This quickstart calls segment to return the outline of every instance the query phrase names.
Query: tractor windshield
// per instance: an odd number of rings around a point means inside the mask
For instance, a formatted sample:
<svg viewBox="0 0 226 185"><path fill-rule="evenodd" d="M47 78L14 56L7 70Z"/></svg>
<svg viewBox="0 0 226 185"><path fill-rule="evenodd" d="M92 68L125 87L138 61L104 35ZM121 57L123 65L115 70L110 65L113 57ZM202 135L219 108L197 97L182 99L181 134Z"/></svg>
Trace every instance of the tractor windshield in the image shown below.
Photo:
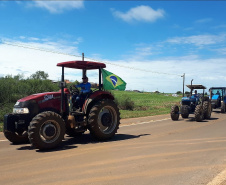
<svg viewBox="0 0 226 185"><path fill-rule="evenodd" d="M212 95L212 96L217 95L223 96L224 92L225 94L225 89L211 89Z"/></svg>

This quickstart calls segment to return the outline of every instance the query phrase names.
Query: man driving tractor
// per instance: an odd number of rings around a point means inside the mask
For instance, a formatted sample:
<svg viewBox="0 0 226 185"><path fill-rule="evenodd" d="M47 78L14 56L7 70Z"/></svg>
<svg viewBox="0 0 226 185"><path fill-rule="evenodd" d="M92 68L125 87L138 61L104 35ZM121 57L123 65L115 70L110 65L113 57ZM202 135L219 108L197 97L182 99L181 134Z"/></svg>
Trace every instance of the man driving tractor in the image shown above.
<svg viewBox="0 0 226 185"><path fill-rule="evenodd" d="M85 76L82 78L83 82L77 85L74 86L77 88L81 88L80 93L78 94L73 95L72 100L73 102L76 106L76 108L81 108L83 104L85 99L87 96L91 91L91 85L88 81L88 77L86 76Z"/></svg>

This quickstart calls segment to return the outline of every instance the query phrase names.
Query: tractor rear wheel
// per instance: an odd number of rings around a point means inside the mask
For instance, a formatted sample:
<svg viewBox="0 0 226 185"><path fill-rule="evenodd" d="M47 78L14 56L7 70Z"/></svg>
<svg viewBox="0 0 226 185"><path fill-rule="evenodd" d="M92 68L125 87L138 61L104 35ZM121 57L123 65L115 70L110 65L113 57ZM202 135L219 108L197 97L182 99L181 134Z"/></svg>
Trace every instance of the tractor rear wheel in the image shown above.
<svg viewBox="0 0 226 185"><path fill-rule="evenodd" d="M173 105L171 108L171 118L174 122L175 121L179 119L179 107L177 105Z"/></svg>
<svg viewBox="0 0 226 185"><path fill-rule="evenodd" d="M197 122L201 122L203 120L204 116L203 108L201 104L200 104L196 106L194 114L195 114L195 119Z"/></svg>
<svg viewBox="0 0 226 185"><path fill-rule="evenodd" d="M64 137L65 131L65 124L61 116L55 112L47 111L48 112L43 112L34 117L30 123L30 125L28 129L28 135L30 142L34 148L41 149L41 150L46 149L50 149L55 147L60 144Z"/></svg>
<svg viewBox="0 0 226 185"><path fill-rule="evenodd" d="M203 104L204 118L205 119L210 119L212 110L211 103L208 101L204 101Z"/></svg>
<svg viewBox="0 0 226 185"><path fill-rule="evenodd" d="M8 131L6 130L3 131L5 136L8 140L14 144L20 144L29 143L28 135L27 132L20 133Z"/></svg>
<svg viewBox="0 0 226 185"><path fill-rule="evenodd" d="M107 99L105 99L97 102L91 109L89 113L88 118L89 129L91 134L95 139L100 140L105 140L109 139L114 136L117 131L119 127L120 121L120 115L119 110L115 102L111 100Z"/></svg>

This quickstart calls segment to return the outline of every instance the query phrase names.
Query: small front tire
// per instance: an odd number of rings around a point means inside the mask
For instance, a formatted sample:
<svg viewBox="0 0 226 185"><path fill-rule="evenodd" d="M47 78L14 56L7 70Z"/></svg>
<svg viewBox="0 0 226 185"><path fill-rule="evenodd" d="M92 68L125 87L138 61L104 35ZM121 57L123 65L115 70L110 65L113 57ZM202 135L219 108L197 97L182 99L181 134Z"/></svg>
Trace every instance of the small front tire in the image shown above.
<svg viewBox="0 0 226 185"><path fill-rule="evenodd" d="M221 113L225 113L226 109L225 111L226 107L224 101L221 106Z"/></svg>
<svg viewBox="0 0 226 185"><path fill-rule="evenodd" d="M48 112L43 112L34 117L30 123L30 125L28 129L28 135L31 145L36 148L41 150L54 148L61 143L64 137L65 131L65 124L61 116L55 112L47 111Z"/></svg>
<svg viewBox="0 0 226 185"><path fill-rule="evenodd" d="M212 111L211 103L208 101L204 101L203 104L204 118L205 119L210 119Z"/></svg>
<svg viewBox="0 0 226 185"><path fill-rule="evenodd" d="M187 105L182 105L181 110L181 114L182 118L188 118L189 114L189 106Z"/></svg>
<svg viewBox="0 0 226 185"><path fill-rule="evenodd" d="M28 135L26 131L22 133L13 132L5 130L3 131L5 136L8 140L14 144L22 144L29 143Z"/></svg>
<svg viewBox="0 0 226 185"><path fill-rule="evenodd" d="M203 108L201 104L200 104L196 106L194 114L195 114L195 119L197 122L201 122L204 118L204 115Z"/></svg>
<svg viewBox="0 0 226 185"><path fill-rule="evenodd" d="M174 122L175 121L179 119L179 107L176 105L175 105L171 107L171 118Z"/></svg>

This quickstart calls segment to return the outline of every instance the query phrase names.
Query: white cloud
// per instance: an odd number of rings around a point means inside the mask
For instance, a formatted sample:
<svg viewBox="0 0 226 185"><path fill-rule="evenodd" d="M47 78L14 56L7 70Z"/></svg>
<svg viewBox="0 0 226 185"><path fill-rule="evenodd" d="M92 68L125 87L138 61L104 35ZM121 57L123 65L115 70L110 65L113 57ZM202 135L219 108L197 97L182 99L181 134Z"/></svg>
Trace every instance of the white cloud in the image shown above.
<svg viewBox="0 0 226 185"><path fill-rule="evenodd" d="M83 0L77 1L44 1L34 0L33 5L30 6L34 6L40 8L47 9L49 12L54 13L61 13L66 10L79 9L84 7L84 3Z"/></svg>
<svg viewBox="0 0 226 185"><path fill-rule="evenodd" d="M195 21L195 23L207 23L212 21L214 19L210 18L203 18L205 19L200 19Z"/></svg>
<svg viewBox="0 0 226 185"><path fill-rule="evenodd" d="M206 85L208 88L212 86L225 86L226 81L226 77L224 69L226 68L225 58L214 58L203 60L196 56L170 57L159 60L152 60L148 59L142 60L136 58L136 52L127 59L115 61L107 59L103 59L100 55L98 61L102 61L108 65L106 69L114 73L127 82L127 90L136 90L153 91L158 90L161 92L175 92L182 89L182 80L181 75L185 74L185 84L190 84L191 79L194 79L193 83ZM4 76L10 74L15 75L23 73L27 77L39 70L45 71L49 74L49 78L53 80L59 80L61 76L61 69L55 65L60 62L75 60L81 60L81 57L72 56L54 53L46 52L39 50L30 49L2 44L0 44L0 52L5 54L0 56L1 73L0 76ZM32 41L28 41L28 39L24 38L24 42L19 41L7 40L9 43L22 45L54 51L59 51L63 53L69 53L81 56L77 47L73 47L65 42L51 42L47 39L45 42L39 43L41 39ZM81 80L81 70L65 69L65 79L74 80ZM87 72L88 75L91 82L98 82L98 77L96 69ZM144 48L144 51L150 52L149 48ZM216 85L216 78L221 80L218 80ZM185 88L186 92L189 89Z"/></svg>
<svg viewBox="0 0 226 185"><path fill-rule="evenodd" d="M59 67L55 67L57 63L66 61L75 60L81 60L81 58L72 55L76 55L80 56L79 52L77 47L64 43L60 41L56 42L52 42L47 40L45 42L41 42L35 39L32 41L28 38L23 37L24 41L23 42L14 40L4 39L2 43L9 43L7 44L0 44L0 53L4 53L4 56L0 56L0 64L2 68L1 74L5 76L6 75L16 75L22 72L24 73L25 77L29 77L32 74L39 70L46 71L49 75L50 79L56 80L60 79L60 71ZM66 54L72 54L70 55ZM70 72L70 70L67 71ZM41 40L43 39L38 39Z"/></svg>
<svg viewBox="0 0 226 185"><path fill-rule="evenodd" d="M155 22L157 19L162 18L164 17L165 11L163 9L159 9L155 10L148 6L141 5L131 9L125 13L119 11L113 10L113 15L127 22L139 21L148 22Z"/></svg>
<svg viewBox="0 0 226 185"><path fill-rule="evenodd" d="M168 39L166 42L176 44L192 44L198 46L208 45L215 44L219 43L224 42L226 41L226 34L222 34L220 35L197 35L185 37L176 37Z"/></svg>
<svg viewBox="0 0 226 185"><path fill-rule="evenodd" d="M221 54L226 55L226 48L220 48L215 50L217 51L217 52Z"/></svg>
<svg viewBox="0 0 226 185"><path fill-rule="evenodd" d="M136 89L138 90L153 91L158 90L161 92L175 92L179 90L182 91L182 80L181 76L185 73L185 85L190 84L191 79L194 79L193 84L203 84L208 88L212 86L225 86L226 80L226 76L224 70L226 67L225 58L215 59L202 60L192 56L187 56L187 57L167 59L163 60L156 60L136 61L138 60L130 61L108 61L112 63L125 66L124 68L115 66L113 65L107 64L107 70L108 70L118 75L127 82L127 89L132 90ZM221 75L221 80L216 84L215 78ZM185 86L185 90L188 91L188 90ZM140 70L133 70L135 69L142 69ZM174 73L176 75L170 75Z"/></svg>

